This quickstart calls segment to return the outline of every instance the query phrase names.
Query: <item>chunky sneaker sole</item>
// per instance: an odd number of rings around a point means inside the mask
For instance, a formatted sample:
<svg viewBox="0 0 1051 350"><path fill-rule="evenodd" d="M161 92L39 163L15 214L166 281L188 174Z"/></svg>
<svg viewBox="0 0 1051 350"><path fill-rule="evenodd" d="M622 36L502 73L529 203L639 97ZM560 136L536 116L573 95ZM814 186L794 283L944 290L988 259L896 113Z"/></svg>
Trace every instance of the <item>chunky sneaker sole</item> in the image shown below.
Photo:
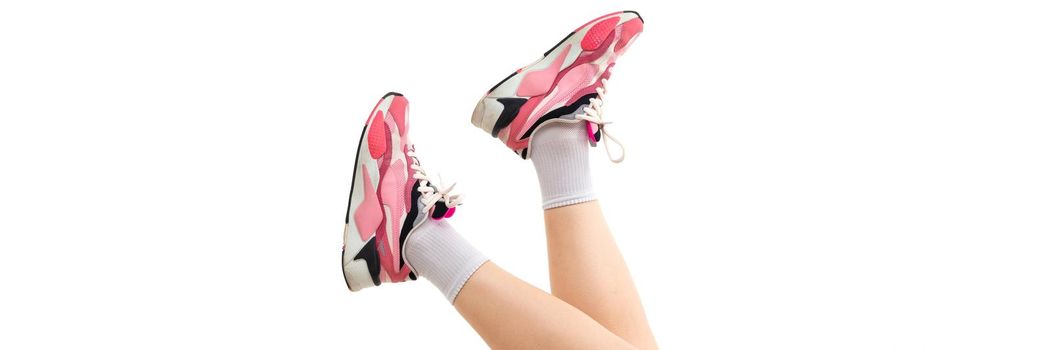
<svg viewBox="0 0 1051 350"><path fill-rule="evenodd" d="M636 11L624 11L609 14L590 21L572 32L535 62L518 70L494 86L477 104L472 117L473 124L501 141L525 160L529 157L528 151L533 131L550 122L581 122L573 116L580 113L601 95L604 82L618 57L623 54L643 29L643 20ZM593 147L602 135L589 123L587 129Z"/></svg>

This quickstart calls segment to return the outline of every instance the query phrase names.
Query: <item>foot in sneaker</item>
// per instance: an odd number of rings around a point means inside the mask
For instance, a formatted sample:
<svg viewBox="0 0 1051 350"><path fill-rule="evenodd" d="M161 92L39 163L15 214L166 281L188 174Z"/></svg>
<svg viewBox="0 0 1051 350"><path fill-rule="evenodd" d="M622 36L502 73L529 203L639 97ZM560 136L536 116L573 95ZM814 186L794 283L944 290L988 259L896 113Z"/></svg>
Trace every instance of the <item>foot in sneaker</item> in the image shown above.
<svg viewBox="0 0 1051 350"><path fill-rule="evenodd" d="M406 262L403 253L406 240L428 221L439 220L452 216L459 202L459 196L448 194L452 187L440 189L429 179L421 167L409 138L408 101L402 94L391 92L384 96L376 105L370 115L359 140L344 233L342 260L345 281L352 292L389 282L393 283L416 279L416 273Z"/></svg>
<svg viewBox="0 0 1051 350"><path fill-rule="evenodd" d="M618 162L623 159L623 146L619 157L614 157L607 141L619 142L607 132L603 135L604 126L610 122L602 120L602 102L605 92L605 85L617 58L624 53L643 28L643 21L636 11L624 11L606 15L590 21L571 33L536 62L516 71L492 88L477 105L472 117L472 123L501 141L524 159L528 159L536 149L532 146L534 136L539 130L555 123L585 124L577 129L586 136L588 143L594 147L604 135L607 139L606 150L611 160Z"/></svg>

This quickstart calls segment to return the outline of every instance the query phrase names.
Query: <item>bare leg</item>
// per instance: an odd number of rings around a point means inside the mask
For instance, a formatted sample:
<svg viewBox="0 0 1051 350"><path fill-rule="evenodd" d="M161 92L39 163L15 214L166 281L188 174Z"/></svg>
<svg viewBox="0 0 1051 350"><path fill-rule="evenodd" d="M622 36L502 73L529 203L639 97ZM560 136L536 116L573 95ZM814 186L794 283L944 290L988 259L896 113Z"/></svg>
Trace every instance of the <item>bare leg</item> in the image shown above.
<svg viewBox="0 0 1051 350"><path fill-rule="evenodd" d="M657 349L656 342L648 323L639 297L627 267L605 221L597 200L583 203L544 210L547 237L550 277L552 294L582 311L613 333L641 349Z"/></svg>
<svg viewBox="0 0 1051 350"><path fill-rule="evenodd" d="M491 262L486 262L474 273L462 288L454 303L456 309L493 349L636 349L574 307L514 277Z"/></svg>

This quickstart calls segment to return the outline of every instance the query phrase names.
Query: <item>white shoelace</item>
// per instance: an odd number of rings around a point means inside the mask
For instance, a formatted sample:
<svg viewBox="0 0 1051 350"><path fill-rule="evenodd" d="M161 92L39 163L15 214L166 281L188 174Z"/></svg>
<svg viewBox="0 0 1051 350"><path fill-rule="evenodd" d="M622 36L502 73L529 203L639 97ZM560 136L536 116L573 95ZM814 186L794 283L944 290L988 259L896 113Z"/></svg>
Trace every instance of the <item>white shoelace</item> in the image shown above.
<svg viewBox="0 0 1051 350"><path fill-rule="evenodd" d="M423 210L428 210L438 201L443 200L448 208L454 208L462 203L463 199L463 195L450 193L456 185L455 183L447 187L439 189L441 185L440 181L432 181L420 164L420 160L416 157L414 145L409 147L407 154L412 160L410 167L414 172L413 177L421 182L417 190L421 193L421 200L424 205Z"/></svg>
<svg viewBox="0 0 1051 350"><path fill-rule="evenodd" d="M605 126L612 123L612 121L607 121L602 118L602 108L605 91L605 86L608 79L601 79L601 85L595 89L599 97L589 99L589 105L583 109L583 113L575 115L575 119L581 120L595 124L601 133L602 141L605 147L607 155L612 162L617 163L621 162L624 158L626 149L622 143L605 129ZM620 149L620 156L615 158L610 149L610 140L618 145Z"/></svg>

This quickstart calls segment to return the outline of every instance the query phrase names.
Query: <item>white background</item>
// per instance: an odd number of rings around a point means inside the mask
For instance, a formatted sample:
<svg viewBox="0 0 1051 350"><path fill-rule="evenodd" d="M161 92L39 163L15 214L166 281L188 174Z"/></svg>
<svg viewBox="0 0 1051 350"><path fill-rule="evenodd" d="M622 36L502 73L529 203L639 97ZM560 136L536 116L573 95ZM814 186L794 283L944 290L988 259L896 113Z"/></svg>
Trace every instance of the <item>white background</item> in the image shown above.
<svg viewBox="0 0 1051 350"><path fill-rule="evenodd" d="M370 107L387 91L402 91L411 101L412 134L427 166L468 195L453 224L505 269L542 288L548 287L539 193L531 167L468 122L475 102L498 79L534 60L574 28L596 16L626 8L641 11L647 26L611 79L606 116L629 148L625 163L612 166L597 149L592 158L596 184L611 225L634 274L660 345L674 349L1049 349L1051 342L1051 12L1038 1L748 1L720 2L534 1L513 3L261 1L97 2L7 1L0 9L0 348L273 348L277 349L484 348L484 344L429 283L417 282L348 293L337 264L355 144Z"/></svg>

